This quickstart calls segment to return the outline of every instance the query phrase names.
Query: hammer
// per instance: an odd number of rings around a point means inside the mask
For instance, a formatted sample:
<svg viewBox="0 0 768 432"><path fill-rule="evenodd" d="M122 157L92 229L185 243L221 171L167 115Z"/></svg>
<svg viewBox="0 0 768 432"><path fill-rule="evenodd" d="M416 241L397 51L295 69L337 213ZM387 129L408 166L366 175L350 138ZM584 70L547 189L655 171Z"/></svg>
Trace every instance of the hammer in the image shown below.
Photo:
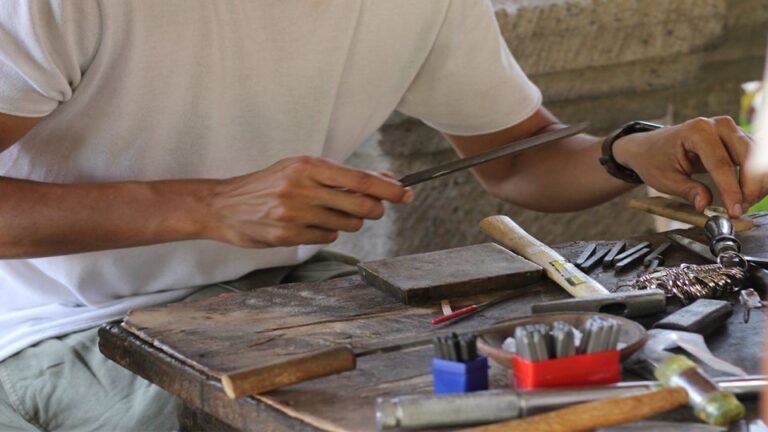
<svg viewBox="0 0 768 432"><path fill-rule="evenodd" d="M497 423L467 430L472 432L521 431L563 432L574 431L585 431L622 424L639 420L669 411L687 404L692 407L695 415L702 420L712 425L725 426L742 418L745 413L745 408L732 393L723 391L694 363L683 355L673 355L664 359L654 372L664 388L654 392L627 397L607 399L580 404L528 418Z"/></svg>
<svg viewBox="0 0 768 432"><path fill-rule="evenodd" d="M584 273L554 250L529 234L507 216L498 215L485 218L480 223L481 230L514 252L539 265L543 268L547 276L575 297L593 296L611 294L608 290L599 283Z"/></svg>

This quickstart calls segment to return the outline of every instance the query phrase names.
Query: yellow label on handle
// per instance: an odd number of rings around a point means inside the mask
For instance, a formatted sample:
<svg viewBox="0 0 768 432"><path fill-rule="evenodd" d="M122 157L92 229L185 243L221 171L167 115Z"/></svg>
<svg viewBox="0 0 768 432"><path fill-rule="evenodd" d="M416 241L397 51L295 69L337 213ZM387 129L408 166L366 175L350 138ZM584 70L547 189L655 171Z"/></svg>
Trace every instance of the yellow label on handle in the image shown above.
<svg viewBox="0 0 768 432"><path fill-rule="evenodd" d="M571 263L566 261L551 261L549 264L556 269L559 274L572 286L576 286L582 284L586 282L580 275L580 271Z"/></svg>

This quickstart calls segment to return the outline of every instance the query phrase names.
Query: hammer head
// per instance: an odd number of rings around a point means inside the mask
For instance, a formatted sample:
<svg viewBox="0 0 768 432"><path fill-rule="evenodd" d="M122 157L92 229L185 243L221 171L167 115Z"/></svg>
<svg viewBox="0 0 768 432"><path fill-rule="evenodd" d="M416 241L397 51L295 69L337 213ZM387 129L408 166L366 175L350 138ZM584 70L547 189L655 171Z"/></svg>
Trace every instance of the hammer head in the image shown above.
<svg viewBox="0 0 768 432"><path fill-rule="evenodd" d="M572 298L544 303L534 304L531 308L532 313L536 314L541 313L575 311L598 312L631 318L650 315L665 312L666 308L666 296L662 291L655 289L639 291L615 293L607 295Z"/></svg>

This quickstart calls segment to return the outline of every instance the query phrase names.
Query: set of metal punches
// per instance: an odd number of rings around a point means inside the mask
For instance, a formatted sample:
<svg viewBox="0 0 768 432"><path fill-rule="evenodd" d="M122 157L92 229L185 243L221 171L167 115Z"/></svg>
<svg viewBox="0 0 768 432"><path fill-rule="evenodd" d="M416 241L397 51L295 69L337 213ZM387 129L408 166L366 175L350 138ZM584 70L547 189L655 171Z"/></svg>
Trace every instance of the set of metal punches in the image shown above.
<svg viewBox="0 0 768 432"><path fill-rule="evenodd" d="M609 247L604 247L598 248L595 243L589 243L574 263L578 267L585 272L589 272L595 269L599 265L606 269L613 268L618 273L627 271L638 266L641 262L646 270L650 272L664 264L664 259L663 254L669 247L671 243L666 242L653 249L650 242L642 242L632 247L625 250L626 245L626 241L620 241Z"/></svg>
<svg viewBox="0 0 768 432"><path fill-rule="evenodd" d="M433 337L433 344L435 357L445 360L464 362L468 362L477 359L477 352L476 335L474 334L459 336L455 333L451 333L448 335L441 335Z"/></svg>
<svg viewBox="0 0 768 432"><path fill-rule="evenodd" d="M516 354L525 359L532 362L574 356L580 354L586 354L617 350L621 328L620 323L615 320L594 316L588 320L580 333L571 325L562 321L554 321L551 326L544 324L531 324L516 327L514 334Z"/></svg>

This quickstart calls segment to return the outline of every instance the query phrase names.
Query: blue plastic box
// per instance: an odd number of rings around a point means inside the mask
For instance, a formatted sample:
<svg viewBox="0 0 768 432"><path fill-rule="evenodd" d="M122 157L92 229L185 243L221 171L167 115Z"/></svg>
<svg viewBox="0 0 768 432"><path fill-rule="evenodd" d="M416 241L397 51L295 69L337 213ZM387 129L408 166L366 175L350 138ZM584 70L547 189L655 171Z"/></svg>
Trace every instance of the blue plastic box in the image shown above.
<svg viewBox="0 0 768 432"><path fill-rule="evenodd" d="M486 356L478 356L476 359L466 363L457 361L446 360L437 358L432 358L433 389L435 394L462 393L488 389L488 361Z"/></svg>

